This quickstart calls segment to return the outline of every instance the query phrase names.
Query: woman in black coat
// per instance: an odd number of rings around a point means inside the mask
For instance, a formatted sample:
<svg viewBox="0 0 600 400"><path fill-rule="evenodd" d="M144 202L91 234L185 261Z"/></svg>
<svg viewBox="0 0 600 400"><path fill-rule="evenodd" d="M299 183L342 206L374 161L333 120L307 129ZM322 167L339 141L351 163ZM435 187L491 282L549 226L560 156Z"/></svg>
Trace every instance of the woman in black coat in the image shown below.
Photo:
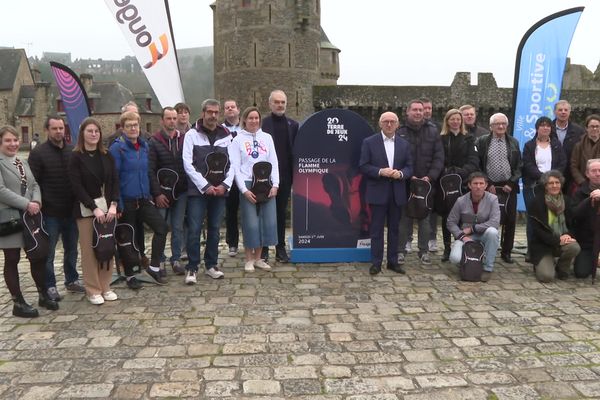
<svg viewBox="0 0 600 400"><path fill-rule="evenodd" d="M528 218L532 234L532 239L529 243L530 249L530 255L538 282L551 282L555 278L563 280L568 278L571 264L580 251L580 247L571 230L571 223L573 219L571 215L572 206L569 198L561 192L565 177L559 171L551 170L541 175L540 183L535 189L535 196L529 207ZM558 262L553 261L558 256Z"/></svg>
<svg viewBox="0 0 600 400"><path fill-rule="evenodd" d="M535 136L524 145L522 158L523 162L522 172L523 186L523 194L527 212L529 212L529 207L535 196L535 189L543 173L551 170L555 170L564 174L567 162L559 140L555 134L553 134L554 128L551 120L547 117L540 117L535 124L536 132ZM528 242L531 244L532 238L531 226L528 219L526 230ZM530 259L530 251L528 247L527 255L527 259Z"/></svg>
<svg viewBox="0 0 600 400"><path fill-rule="evenodd" d="M116 218L119 195L119 184L118 175L112 155L107 151L102 142L102 135L99 122L91 117L85 119L80 126L77 144L70 160L69 173L71 184L77 200L73 211L78 227L84 285L88 299L92 304L99 305L107 301L117 300L117 295L110 288L113 266L113 260L101 264L97 259L92 247L93 231L93 218L103 222L110 222Z"/></svg>
<svg viewBox="0 0 600 400"><path fill-rule="evenodd" d="M435 193L435 199L434 203L436 212L442 216L442 229L444 245L444 250L442 261L449 261L452 236L446 226L447 221L447 217L453 205L454 204L444 200L444 190L441 185L443 182L443 177L449 174L454 174L459 175L463 183L461 186L461 194L465 193L465 189L468 176L472 173L479 170L479 159L475 143L475 138L471 135L467 133L461 112L457 109L451 109L445 115L440 133L444 151L444 168L439 180L440 184Z"/></svg>

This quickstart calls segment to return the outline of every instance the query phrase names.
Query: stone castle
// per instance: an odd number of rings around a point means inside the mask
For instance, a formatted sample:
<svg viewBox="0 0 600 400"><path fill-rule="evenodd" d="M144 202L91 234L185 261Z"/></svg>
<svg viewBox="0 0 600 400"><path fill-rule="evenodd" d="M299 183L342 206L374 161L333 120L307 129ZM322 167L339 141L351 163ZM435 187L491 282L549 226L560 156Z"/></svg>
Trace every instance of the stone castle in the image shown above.
<svg viewBox="0 0 600 400"><path fill-rule="evenodd" d="M271 90L277 88L284 90L288 96L288 115L301 121L314 112L328 108L343 108L352 110L363 116L375 127L379 115L384 111L390 110L402 115L408 102L413 98L427 97L433 99L435 120L442 120L447 110L467 103L477 105L480 124L485 125L494 112L503 112L511 116L512 88L499 88L492 73L479 73L477 85L472 85L470 73L457 72L450 87L420 86L368 86L336 85L339 74L338 50L327 38L320 24L320 0L216 0L212 5L214 21L214 51L215 93L217 100L237 99L241 107L255 105L268 112L268 97ZM593 74L583 66L567 63L561 98L569 99L573 107L573 118L578 121L584 120L586 115L600 111L600 68Z"/></svg>

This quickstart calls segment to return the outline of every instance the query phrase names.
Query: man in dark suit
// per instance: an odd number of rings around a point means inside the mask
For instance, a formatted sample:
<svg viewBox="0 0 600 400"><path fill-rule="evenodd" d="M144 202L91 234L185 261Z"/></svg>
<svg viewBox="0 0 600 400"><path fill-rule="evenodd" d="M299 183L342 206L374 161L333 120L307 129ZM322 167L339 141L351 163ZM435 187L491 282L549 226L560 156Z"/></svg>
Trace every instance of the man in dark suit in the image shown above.
<svg viewBox="0 0 600 400"><path fill-rule="evenodd" d="M571 105L567 100L561 99L555 105L554 111L556 118L553 122L555 128L551 135L555 135L560 142L567 161L567 167L565 170L565 183L563 186L563 193L567 194L575 186L571 171L569 167L572 153L575 146L581 139L585 132L584 128L576 123L570 120L571 110Z"/></svg>
<svg viewBox="0 0 600 400"><path fill-rule="evenodd" d="M380 272L383 259L383 243L384 225L387 217L388 236L387 241L387 268L396 272L404 274L406 270L397 262L399 243L398 239L401 208L407 201L406 180L412 177L412 160L409 142L395 134L399 124L398 116L392 112L385 112L380 116L379 123L381 132L365 139L362 144L360 163L360 169L367 181L366 192L366 199L370 206L372 217L370 230L372 263L369 272L372 276Z"/></svg>
<svg viewBox="0 0 600 400"><path fill-rule="evenodd" d="M285 245L285 230L288 204L291 193L293 172L293 144L298 131L298 123L292 119L285 116L287 102L287 98L284 92L280 90L273 90L269 97L269 106L271 110L271 114L265 117L262 122L262 130L272 136L278 161L280 182L276 198L276 207L278 243L276 247L276 261L285 262L289 261ZM261 258L266 261L268 258L268 247L263 247Z"/></svg>

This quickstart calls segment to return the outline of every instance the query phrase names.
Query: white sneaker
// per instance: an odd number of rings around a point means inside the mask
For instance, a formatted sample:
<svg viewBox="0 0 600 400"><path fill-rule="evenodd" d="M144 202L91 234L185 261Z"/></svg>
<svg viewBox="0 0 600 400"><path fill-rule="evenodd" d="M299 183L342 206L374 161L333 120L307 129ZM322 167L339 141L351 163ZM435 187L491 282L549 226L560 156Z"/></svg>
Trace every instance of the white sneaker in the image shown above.
<svg viewBox="0 0 600 400"><path fill-rule="evenodd" d="M219 268L215 266L215 267L210 268L205 271L205 274L209 276L214 279L220 279L224 277L224 273L218 269Z"/></svg>
<svg viewBox="0 0 600 400"><path fill-rule="evenodd" d="M266 270L271 270L271 268L264 260L260 259L254 261L254 266L261 269Z"/></svg>
<svg viewBox="0 0 600 400"><path fill-rule="evenodd" d="M88 300L89 300L91 304L96 305L100 305L104 303L104 299L102 295L97 294L95 295L88 296Z"/></svg>
<svg viewBox="0 0 600 400"><path fill-rule="evenodd" d="M189 270L186 272L185 281L184 279L185 284L190 285L196 284L197 282L196 272L190 271Z"/></svg>
<svg viewBox="0 0 600 400"><path fill-rule="evenodd" d="M428 248L430 252L437 252L438 248L437 244L437 240L429 240L428 244Z"/></svg>
<svg viewBox="0 0 600 400"><path fill-rule="evenodd" d="M114 291L110 290L102 294L103 299L107 301L114 301L118 299L118 297L116 293Z"/></svg>
<svg viewBox="0 0 600 400"><path fill-rule="evenodd" d="M254 261L249 261L245 263L244 267L245 271L250 272L254 272L255 270L254 265Z"/></svg>
<svg viewBox="0 0 600 400"><path fill-rule="evenodd" d="M235 257L238 253L238 248L233 246L229 247L228 255L232 257Z"/></svg>
<svg viewBox="0 0 600 400"><path fill-rule="evenodd" d="M407 242L405 246L405 250L407 253L411 253L412 251L412 242Z"/></svg>

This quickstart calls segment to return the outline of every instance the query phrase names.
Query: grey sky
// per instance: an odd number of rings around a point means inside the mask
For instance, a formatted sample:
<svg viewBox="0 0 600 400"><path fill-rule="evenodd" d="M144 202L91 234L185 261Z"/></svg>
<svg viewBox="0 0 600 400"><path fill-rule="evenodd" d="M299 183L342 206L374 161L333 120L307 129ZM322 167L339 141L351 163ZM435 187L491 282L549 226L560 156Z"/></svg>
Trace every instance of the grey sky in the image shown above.
<svg viewBox="0 0 600 400"><path fill-rule="evenodd" d="M468 71L474 76L479 72L493 72L500 87L512 87L516 49L523 35L535 22L555 12L577 6L585 6L570 49L572 63L584 64L594 72L600 60L600 52L597 44L600 38L600 3L589 0L509 0L498 2L466 0L409 2L394 0L353 1L347 0L321 0L322 25L333 44L342 50L340 55L341 75L338 84L407 85L450 85L456 71ZM0 45L26 49L29 55L41 55L42 51L71 52L73 58L93 58L116 59L132 53L107 8L103 0L20 0L3 8L3 21L0 25ZM182 48L212 45L212 12L209 6L213 0L169 0L177 47ZM77 16L70 28L62 23L61 15Z"/></svg>

